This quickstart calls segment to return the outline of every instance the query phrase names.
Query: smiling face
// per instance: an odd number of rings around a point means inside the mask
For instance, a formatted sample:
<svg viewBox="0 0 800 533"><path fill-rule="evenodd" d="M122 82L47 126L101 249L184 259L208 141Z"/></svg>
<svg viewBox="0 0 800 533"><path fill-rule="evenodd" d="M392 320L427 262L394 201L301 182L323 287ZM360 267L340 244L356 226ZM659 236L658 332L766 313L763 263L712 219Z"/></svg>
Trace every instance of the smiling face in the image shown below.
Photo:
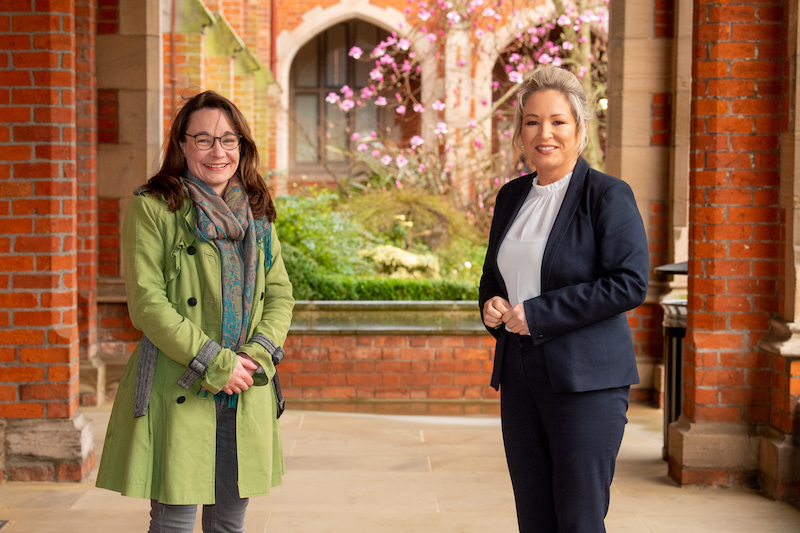
<svg viewBox="0 0 800 533"><path fill-rule="evenodd" d="M224 135L237 133L226 115L222 110L214 108L203 108L193 113L189 120L184 137L181 142L181 149L185 157L188 168L192 174L210 186L218 195L222 196L230 179L238 170L240 155L239 147L229 151L223 149L218 138L216 139L212 148L204 151L198 149L193 138L187 135L205 134L220 138Z"/></svg>
<svg viewBox="0 0 800 533"><path fill-rule="evenodd" d="M523 152L537 172L539 185L546 185L562 178L573 170L579 155L580 133L566 96L559 91L551 90L540 90L530 95L524 105L520 134Z"/></svg>

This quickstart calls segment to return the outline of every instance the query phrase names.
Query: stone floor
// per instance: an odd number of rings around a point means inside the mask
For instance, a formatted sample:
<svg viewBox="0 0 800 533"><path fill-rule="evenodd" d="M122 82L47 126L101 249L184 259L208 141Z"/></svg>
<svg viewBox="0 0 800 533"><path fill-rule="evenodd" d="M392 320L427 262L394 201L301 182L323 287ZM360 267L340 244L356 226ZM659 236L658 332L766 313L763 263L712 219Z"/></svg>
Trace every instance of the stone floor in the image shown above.
<svg viewBox="0 0 800 533"><path fill-rule="evenodd" d="M512 495L503 455L499 421L496 415L456 416L397 415L290 410L281 418L287 469L284 484L267 497L252 499L248 510L247 532L319 533L398 532L512 532L516 530ZM655 533L680 532L800 533L800 511L784 503L775 502L748 491L695 487L679 488L666 477L666 465L661 459L662 436L661 411L634 404L618 462L607 523L608 532ZM95 473L83 483L0 483L0 525L0 533L140 532L147 531L149 502L132 499L92 487ZM109 413L108 407L83 409L95 424L98 459Z"/></svg>

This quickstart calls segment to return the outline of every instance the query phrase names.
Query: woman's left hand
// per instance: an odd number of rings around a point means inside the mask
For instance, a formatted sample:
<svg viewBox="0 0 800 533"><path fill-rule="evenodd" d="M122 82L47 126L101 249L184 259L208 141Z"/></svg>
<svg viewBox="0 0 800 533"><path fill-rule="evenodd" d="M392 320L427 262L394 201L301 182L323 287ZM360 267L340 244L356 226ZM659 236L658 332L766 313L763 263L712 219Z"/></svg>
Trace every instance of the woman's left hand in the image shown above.
<svg viewBox="0 0 800 533"><path fill-rule="evenodd" d="M230 379L226 385L222 387L222 391L228 394L240 393L247 390L253 383L252 375L258 367L258 364L248 357L243 357L237 354L237 362L232 375Z"/></svg>
<svg viewBox="0 0 800 533"><path fill-rule="evenodd" d="M524 307L523 303L520 303L510 308L503 314L502 319L509 331L521 335L530 335Z"/></svg>

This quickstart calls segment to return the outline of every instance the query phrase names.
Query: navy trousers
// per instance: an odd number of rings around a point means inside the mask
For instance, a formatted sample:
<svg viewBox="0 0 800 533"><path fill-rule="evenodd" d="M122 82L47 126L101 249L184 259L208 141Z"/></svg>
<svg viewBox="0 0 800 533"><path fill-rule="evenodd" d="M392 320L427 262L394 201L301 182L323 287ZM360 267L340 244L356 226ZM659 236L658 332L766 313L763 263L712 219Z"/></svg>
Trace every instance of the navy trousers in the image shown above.
<svg viewBox="0 0 800 533"><path fill-rule="evenodd" d="M574 393L554 393L551 388L546 363L540 349L535 348L529 336L509 335L505 347L501 375L501 418L505 450L515 498L520 533L597 533L605 531L604 520L609 508L610 487L627 417L629 387Z"/></svg>

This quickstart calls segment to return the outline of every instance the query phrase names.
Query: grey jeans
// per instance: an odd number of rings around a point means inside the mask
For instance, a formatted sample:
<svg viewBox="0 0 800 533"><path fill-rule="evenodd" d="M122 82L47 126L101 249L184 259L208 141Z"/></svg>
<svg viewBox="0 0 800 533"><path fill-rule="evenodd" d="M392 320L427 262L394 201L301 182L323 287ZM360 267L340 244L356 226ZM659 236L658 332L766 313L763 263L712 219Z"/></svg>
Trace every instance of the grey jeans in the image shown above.
<svg viewBox="0 0 800 533"><path fill-rule="evenodd" d="M236 409L227 407L227 402L216 402L217 420L215 479L215 505L203 505L202 520L202 529L204 533L244 533L245 514L249 499L239 498L238 487L238 463L236 441ZM151 519L149 533L192 533L196 517L197 505L171 505L163 504L155 500L151 500Z"/></svg>

